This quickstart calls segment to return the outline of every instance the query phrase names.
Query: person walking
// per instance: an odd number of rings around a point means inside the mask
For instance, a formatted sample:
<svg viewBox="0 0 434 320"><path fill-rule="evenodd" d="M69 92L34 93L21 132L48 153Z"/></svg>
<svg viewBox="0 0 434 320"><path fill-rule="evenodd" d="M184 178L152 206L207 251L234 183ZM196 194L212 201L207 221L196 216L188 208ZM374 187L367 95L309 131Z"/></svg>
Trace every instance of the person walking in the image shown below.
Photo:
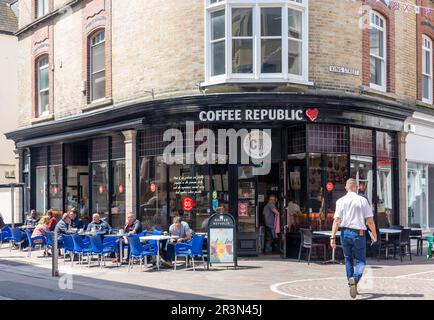
<svg viewBox="0 0 434 320"><path fill-rule="evenodd" d="M346 273L350 290L350 296L354 299L358 295L357 284L359 283L366 265L366 244L365 233L367 229L366 224L372 232L372 239L373 243L377 242L377 236L375 224L373 217L373 213L368 201L363 197L357 194L357 183L355 179L349 179L346 183L346 188L347 194L336 202L336 208L332 230L332 235L330 239L330 245L334 250L336 247L336 234L340 226L341 229L341 242L343 249L345 259Z"/></svg>

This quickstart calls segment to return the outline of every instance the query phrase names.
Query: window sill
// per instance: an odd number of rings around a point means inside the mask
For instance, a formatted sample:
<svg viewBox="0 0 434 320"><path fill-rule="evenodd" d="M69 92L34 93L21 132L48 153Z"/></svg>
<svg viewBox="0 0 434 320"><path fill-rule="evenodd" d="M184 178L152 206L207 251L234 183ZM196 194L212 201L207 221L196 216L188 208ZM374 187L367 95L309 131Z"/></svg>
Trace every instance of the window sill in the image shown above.
<svg viewBox="0 0 434 320"><path fill-rule="evenodd" d="M362 94L366 94L372 96L381 97L379 98L384 98L395 101L398 100L398 96L396 94L388 92L382 91L365 86L360 86L360 91Z"/></svg>
<svg viewBox="0 0 434 320"><path fill-rule="evenodd" d="M416 105L422 107L427 108L432 110L433 108L434 110L434 105L432 103L424 102L426 101L417 100L416 103Z"/></svg>
<svg viewBox="0 0 434 320"><path fill-rule="evenodd" d="M277 84L295 84L309 86L314 86L314 82L302 80L292 79L275 79L271 78L269 79L226 79L215 81L205 81L200 84L201 87L208 87L216 85L227 84L254 84L258 85Z"/></svg>
<svg viewBox="0 0 434 320"><path fill-rule="evenodd" d="M89 104L85 105L82 109L83 112L87 112L102 108L113 104L113 99L111 98L104 98L95 101Z"/></svg>
<svg viewBox="0 0 434 320"><path fill-rule="evenodd" d="M43 123L41 122L46 122L54 120L54 114L50 114L50 115L41 116L36 118L31 119L31 121L30 121L32 125L34 124Z"/></svg>

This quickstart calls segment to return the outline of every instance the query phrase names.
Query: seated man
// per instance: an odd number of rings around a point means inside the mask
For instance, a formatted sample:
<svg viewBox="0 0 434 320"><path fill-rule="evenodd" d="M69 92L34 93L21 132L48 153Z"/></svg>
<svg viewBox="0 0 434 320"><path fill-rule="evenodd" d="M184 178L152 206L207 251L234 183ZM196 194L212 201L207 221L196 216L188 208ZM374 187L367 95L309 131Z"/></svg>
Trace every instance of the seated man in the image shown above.
<svg viewBox="0 0 434 320"><path fill-rule="evenodd" d="M98 213L94 213L92 217L93 221L88 225L87 230L89 232L95 231L96 232L100 234L107 234L111 233L112 229L110 225L106 222L100 219L100 215Z"/></svg>
<svg viewBox="0 0 434 320"><path fill-rule="evenodd" d="M26 217L25 224L27 226L31 226L35 227L37 224L39 220L37 217L37 213L35 209L31 210L30 215Z"/></svg>
<svg viewBox="0 0 434 320"><path fill-rule="evenodd" d="M68 233L71 227L71 220L68 213L65 213L62 217L62 218L56 225L54 232L56 232L60 237L60 235Z"/></svg>
<svg viewBox="0 0 434 320"><path fill-rule="evenodd" d="M174 244L179 243L185 242L191 239L192 232L187 222L182 221L180 217L175 217L173 220L173 224L170 226L169 231L170 235L178 238L171 239L167 246L165 257L167 261L167 266L173 267L172 261L174 256Z"/></svg>
<svg viewBox="0 0 434 320"><path fill-rule="evenodd" d="M48 226L48 230L50 231L54 231L57 223L57 220L53 213L53 212L51 209L47 211L47 215L49 219Z"/></svg>
<svg viewBox="0 0 434 320"><path fill-rule="evenodd" d="M123 237L123 243L127 246L128 242L127 236L135 234L139 234L142 232L142 228L141 223L140 221L136 219L136 217L133 213L129 213L127 216L127 222L124 228L124 233L127 235ZM117 258L119 259L114 259L113 258L112 263L119 262L120 257ZM127 260L128 261L130 250L129 245L128 248Z"/></svg>
<svg viewBox="0 0 434 320"><path fill-rule="evenodd" d="M76 208L74 208L69 211L69 216L71 220L71 228L80 229L84 229L85 226L84 225L83 221L78 217L77 212L75 209Z"/></svg>

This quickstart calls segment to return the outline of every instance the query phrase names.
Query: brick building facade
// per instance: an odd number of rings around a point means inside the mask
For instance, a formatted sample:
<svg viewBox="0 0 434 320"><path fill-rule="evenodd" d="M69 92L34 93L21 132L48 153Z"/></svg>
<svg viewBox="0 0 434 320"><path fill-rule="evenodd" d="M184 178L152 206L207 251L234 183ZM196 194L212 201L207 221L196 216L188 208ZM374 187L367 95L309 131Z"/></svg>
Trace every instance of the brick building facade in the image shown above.
<svg viewBox="0 0 434 320"><path fill-rule="evenodd" d="M24 163L29 163L30 169L20 174L35 189L27 208L48 209L54 194L60 199L55 209L61 212L73 206L82 207L84 216L96 211L106 215L110 222L120 227L126 211L138 213L146 227L166 226L170 217L182 211L182 197L173 190L173 176L196 176L200 173L206 177L201 195L191 195L198 207L185 215L197 231L201 221L215 209L212 199L237 215L241 231L240 245L249 253L256 253L261 211L268 194L277 193L283 208L291 200L297 201L304 215L298 224L322 228L330 227L329 219L345 178L354 176L371 202L377 218L387 224L407 224L405 142L405 120L413 114L421 99L421 34L432 35L431 21L423 15L393 10L382 1L315 0L187 0L149 1L85 0L20 0L19 42L20 108L19 129L7 135L15 141ZM191 169L165 166L156 160L161 154L160 131L171 126L181 127L184 120L194 121L198 127L273 128L277 151L273 153L273 169L269 176L244 182L237 174L240 165ZM201 123L198 117L200 111L239 109L244 112L250 108L303 110L303 117L298 122L255 121ZM38 79L45 67L38 64L39 57L48 56L48 83L42 89ZM253 198L239 199L237 193L252 182ZM39 113L41 97L48 90L48 112ZM300 190L286 181L290 176L302 179L303 185ZM52 163L54 145L60 145L59 161ZM218 187L211 172L221 172L223 184ZM407 0L407 4L432 6L430 1ZM320 198L319 209L309 203L313 198ZM274 185L274 177L282 176L286 177ZM431 112L432 105L424 105L424 112ZM211 191L217 191L218 199L213 199ZM281 222L288 223L288 217L283 214ZM317 165L319 177L311 172ZM332 137L342 137L338 144ZM331 182L333 189L325 191ZM250 212L244 217L245 207Z"/></svg>

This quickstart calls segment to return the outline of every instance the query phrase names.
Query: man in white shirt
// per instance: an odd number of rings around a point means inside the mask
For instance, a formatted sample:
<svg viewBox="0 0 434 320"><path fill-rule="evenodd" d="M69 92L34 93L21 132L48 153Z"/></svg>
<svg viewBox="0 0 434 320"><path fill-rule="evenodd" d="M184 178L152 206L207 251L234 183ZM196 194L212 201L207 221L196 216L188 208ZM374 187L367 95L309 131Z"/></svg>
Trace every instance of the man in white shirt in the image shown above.
<svg viewBox="0 0 434 320"><path fill-rule="evenodd" d="M341 243L343 247L346 267L346 272L350 289L350 294L352 298L356 298L357 294L357 284L361 279L366 263L366 243L365 234L367 224L373 235L373 242L377 242L377 235L372 211L367 199L357 194L357 183L355 179L349 179L346 184L347 195L339 199L336 203L336 209L334 217L331 240L331 247L336 249L336 233L339 227L341 228ZM354 260L356 260L356 264L354 267Z"/></svg>

